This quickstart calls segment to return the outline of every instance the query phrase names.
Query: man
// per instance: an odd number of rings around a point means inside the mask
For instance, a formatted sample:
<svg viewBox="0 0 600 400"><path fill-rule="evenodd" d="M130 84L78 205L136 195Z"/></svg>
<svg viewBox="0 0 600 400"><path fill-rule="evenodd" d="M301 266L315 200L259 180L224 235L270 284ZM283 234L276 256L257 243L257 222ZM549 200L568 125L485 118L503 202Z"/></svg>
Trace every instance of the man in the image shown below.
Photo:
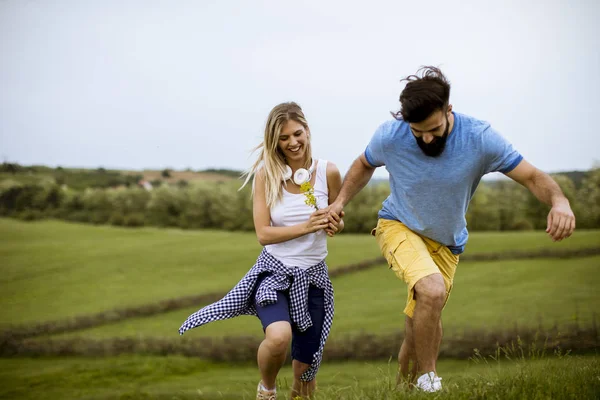
<svg viewBox="0 0 600 400"><path fill-rule="evenodd" d="M393 115L395 119L382 124L375 133L363 154L356 159L346 175L338 197L330 207L331 216L337 218L346 204L367 184L377 167L385 166L388 171L391 193L379 211L377 227L372 232L392 270L409 285L406 309L405 337L399 353L399 380L403 377L413 381L418 376L416 387L426 391L437 391L441 389L441 380L436 371L436 363L442 336L441 313L450 293L457 264L468 238L465 215L470 201L482 176L490 172L499 171L526 187L542 202L552 207L547 220L547 232L554 241L559 241L571 235L575 227L575 218L568 201L555 181L548 175L527 162L512 146L485 122L452 111L452 106L449 102L450 84L439 69L432 67L423 67L417 73L406 78L407 83L400 96L401 110Z"/></svg>

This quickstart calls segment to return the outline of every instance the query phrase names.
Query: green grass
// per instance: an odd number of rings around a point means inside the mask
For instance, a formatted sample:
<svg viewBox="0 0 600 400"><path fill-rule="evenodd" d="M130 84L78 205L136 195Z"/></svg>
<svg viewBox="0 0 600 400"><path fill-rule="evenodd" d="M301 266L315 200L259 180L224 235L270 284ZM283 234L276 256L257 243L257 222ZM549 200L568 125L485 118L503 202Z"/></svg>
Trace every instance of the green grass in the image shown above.
<svg viewBox="0 0 600 400"><path fill-rule="evenodd" d="M444 328L447 335L466 329L498 330L511 328L516 324L522 327L536 327L541 320L546 327L557 322L561 326L573 322L576 316L579 323L587 325L600 307L600 296L596 288L600 285L600 274L596 272L600 266L600 256L565 260L544 259L523 261L459 263L452 293L443 315ZM404 317L402 313L406 299L406 286L396 278L392 271L382 269L378 271L367 271L339 278L335 285L337 296L336 320L332 334L363 330L370 332L385 332L401 328Z"/></svg>
<svg viewBox="0 0 600 400"><path fill-rule="evenodd" d="M73 224L55 221L29 223L0 218L0 325L45 321L118 308L129 307L181 296L229 290L253 264L260 250L254 234L222 231L188 231L155 228L131 229ZM568 319L578 310L582 318L588 318L587 309L598 306L598 298L593 289L598 282L598 258L587 259L516 261L460 264L455 287L446 315L446 325L455 320L477 327L491 322L501 324L514 307L525 310L522 320L529 321L544 313L544 320ZM344 332L366 329L387 330L398 327L405 296L404 287L383 267L335 279L337 306L335 329ZM597 247L600 242L600 231L580 231L568 240L554 244L543 232L473 233L467 252L471 254L508 250L529 250L543 248L568 249ZM374 238L367 235L341 235L330 240L328 262L331 268L380 256ZM121 333L170 335L177 324L195 309L190 308L161 316L127 321L117 328ZM202 329L207 334L222 334L222 330L260 334L260 327L249 327L250 317L214 324ZM103 336L113 329L110 325L98 331ZM361 315L360 322L352 321L351 315ZM456 317L451 315L456 306Z"/></svg>
<svg viewBox="0 0 600 400"><path fill-rule="evenodd" d="M0 325L48 320L124 307L128 307L180 296L227 290L251 267L261 249L253 234L216 231L193 231L99 227L52 221L29 223L0 218ZM252 399L258 378L256 366L217 364L191 358L177 357L124 356L101 358L0 358L0 399ZM469 327L486 330L538 325L538 317L545 324L577 322L588 325L593 312L599 309L600 256L566 259L546 259L485 262L463 262L459 266L452 295L443 317L447 336ZM325 363L319 373L320 399L480 398L515 399L578 398L600 398L600 355L582 357L547 358L527 361L479 362L441 360L438 367L446 392L434 396L392 391L396 361ZM335 278L336 316L332 338L354 332L384 333L402 328L405 287L385 265ZM543 232L474 233L467 249L468 254L547 248L565 249L599 247L600 231L580 231L567 241L552 243ZM174 336L179 325L195 307L148 318L131 319L115 324L76 333L98 338L117 335ZM328 262L331 268L380 256L374 240L366 235L342 235L330 241ZM190 337L208 335L261 334L260 324L252 317L242 317L229 321L214 323L187 333ZM280 374L281 393L286 396L292 371L287 365Z"/></svg>
<svg viewBox="0 0 600 400"><path fill-rule="evenodd" d="M465 249L465 254L495 253L506 251L532 251L546 249L554 249L558 250L563 249L600 248L600 230L576 230L573 235L569 238L559 242L553 242L544 231L486 232L474 232L470 234L468 242Z"/></svg>
<svg viewBox="0 0 600 400"><path fill-rule="evenodd" d="M80 358L0 359L0 398L21 399L63 399L253 399L259 378L258 371L254 365L233 365L209 363L201 360L173 356L164 357L124 356L107 358ZM395 361L324 363L318 374L319 394L316 399L369 399L434 398L451 399L462 398L532 399L561 398L593 399L600 393L600 355L583 357L572 356L523 361L482 362L443 360L438 363L438 374L443 377L444 392L434 395L394 390L396 365ZM279 374L279 398L287 398L292 369L287 364Z"/></svg>
<svg viewBox="0 0 600 400"><path fill-rule="evenodd" d="M253 265L261 249L253 233L210 231L163 230L154 228L133 229L73 224L55 221L27 223L9 219L0 219L0 325L51 320L70 316L139 305L182 296L229 290ZM330 239L328 264L333 269L337 266L379 256L375 242L365 235L346 235Z"/></svg>
<svg viewBox="0 0 600 400"><path fill-rule="evenodd" d="M459 335L464 330L510 330L516 326L520 328L547 328L555 324L563 328L576 322L581 326L589 326L595 313L600 309L600 295L597 289L600 285L600 256L572 259L543 259L522 261L466 262L459 264L452 294L443 315L446 336ZM333 279L336 307L332 336L362 332L382 334L403 329L404 321L403 310L407 296L406 287L384 264L373 269L358 272ZM188 315L196 311L198 307L192 307L150 317L128 319L121 322L66 334L60 336L81 336L99 338L123 336L161 337L172 337ZM198 337L203 336L243 335L262 336L263 332L259 321L254 317L244 316L229 320L214 322L187 332L186 336Z"/></svg>

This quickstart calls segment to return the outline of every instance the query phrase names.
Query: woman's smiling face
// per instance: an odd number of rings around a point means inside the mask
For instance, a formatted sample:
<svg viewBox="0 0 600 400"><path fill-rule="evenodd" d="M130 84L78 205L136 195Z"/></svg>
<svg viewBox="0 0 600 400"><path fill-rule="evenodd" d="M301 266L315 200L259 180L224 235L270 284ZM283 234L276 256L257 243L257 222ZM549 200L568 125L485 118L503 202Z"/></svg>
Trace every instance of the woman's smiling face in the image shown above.
<svg viewBox="0 0 600 400"><path fill-rule="evenodd" d="M298 122L293 120L289 120L284 125L279 136L278 146L288 161L293 161L300 162L304 161L308 140L308 133L304 126Z"/></svg>

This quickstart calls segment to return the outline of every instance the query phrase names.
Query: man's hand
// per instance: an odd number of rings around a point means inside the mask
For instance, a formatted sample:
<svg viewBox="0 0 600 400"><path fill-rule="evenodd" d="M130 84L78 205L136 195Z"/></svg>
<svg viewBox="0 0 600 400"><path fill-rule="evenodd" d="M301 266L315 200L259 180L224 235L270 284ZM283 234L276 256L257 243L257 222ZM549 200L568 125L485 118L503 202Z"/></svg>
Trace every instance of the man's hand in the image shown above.
<svg viewBox="0 0 600 400"><path fill-rule="evenodd" d="M335 201L327 207L327 211L328 210L330 215L340 216L343 211L343 206L341 202Z"/></svg>
<svg viewBox="0 0 600 400"><path fill-rule="evenodd" d="M342 219L345 214L342 210L339 215L332 212L328 212L329 226L325 230L328 236L333 237L335 234L340 232L344 228L344 223Z"/></svg>
<svg viewBox="0 0 600 400"><path fill-rule="evenodd" d="M566 200L552 206L547 219L547 227L546 232L552 237L553 241L559 241L570 236L573 232L575 228L575 217L567 200Z"/></svg>
<svg viewBox="0 0 600 400"><path fill-rule="evenodd" d="M329 227L325 230L330 237L339 232L343 227L343 223L342 219L345 214L343 210L343 205L339 202L335 202L331 204L326 208L329 221Z"/></svg>

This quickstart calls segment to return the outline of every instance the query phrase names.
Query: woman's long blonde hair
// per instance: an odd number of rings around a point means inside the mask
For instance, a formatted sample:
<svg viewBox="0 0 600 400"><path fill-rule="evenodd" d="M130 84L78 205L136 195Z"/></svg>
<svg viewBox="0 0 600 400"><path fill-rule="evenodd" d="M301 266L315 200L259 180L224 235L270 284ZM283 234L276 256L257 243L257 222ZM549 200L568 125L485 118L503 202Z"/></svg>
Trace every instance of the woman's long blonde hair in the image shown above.
<svg viewBox="0 0 600 400"><path fill-rule="evenodd" d="M273 206L280 197L282 192L282 181L286 166L285 156L279 148L278 144L280 135L284 126L288 121L293 120L301 124L309 134L309 129L305 116L300 106L293 102L289 102L276 105L269 114L265 128L263 142L258 145L252 152L259 150L257 159L253 164L249 170L244 173L245 179L240 191L258 171L263 167L265 174L265 193L267 208ZM308 169L312 160L312 155L309 136L306 143L304 167ZM251 191L254 195L254 184Z"/></svg>

